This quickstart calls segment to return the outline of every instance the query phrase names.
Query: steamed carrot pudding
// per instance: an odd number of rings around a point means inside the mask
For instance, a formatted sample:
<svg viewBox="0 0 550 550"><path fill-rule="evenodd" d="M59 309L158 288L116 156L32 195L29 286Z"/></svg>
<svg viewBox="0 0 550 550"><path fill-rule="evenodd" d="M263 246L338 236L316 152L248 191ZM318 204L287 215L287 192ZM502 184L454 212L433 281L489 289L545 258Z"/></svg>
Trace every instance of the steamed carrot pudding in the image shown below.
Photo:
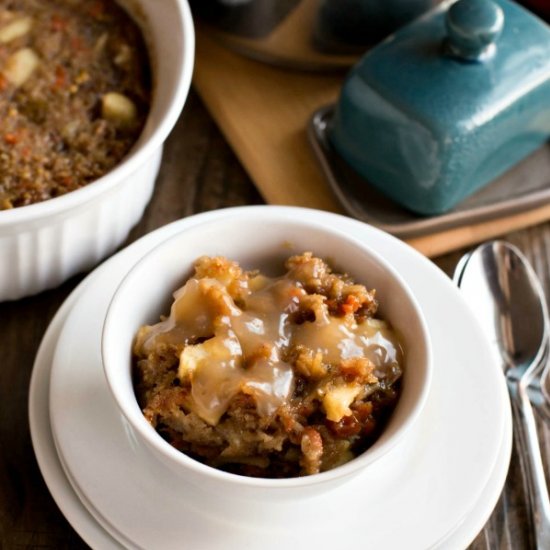
<svg viewBox="0 0 550 550"><path fill-rule="evenodd" d="M161 436L179 450L208 465L242 475L276 478L300 476L326 471L350 460L368 448L377 438L398 399L403 365L403 354L398 337L388 322L376 316L378 305L374 291L355 283L348 275L334 273L326 262L308 253L288 258L284 275L272 278L255 271L244 271L237 263L221 257L201 257L196 261L194 274L175 294L169 315L156 324L141 327L136 337L133 352L135 389L144 415Z"/></svg>
<svg viewBox="0 0 550 550"><path fill-rule="evenodd" d="M144 126L151 99L151 82L149 61L143 37L137 25L114 0L2 0L0 8L0 210L28 205L62 195L86 185L102 176L120 162L137 140Z"/></svg>

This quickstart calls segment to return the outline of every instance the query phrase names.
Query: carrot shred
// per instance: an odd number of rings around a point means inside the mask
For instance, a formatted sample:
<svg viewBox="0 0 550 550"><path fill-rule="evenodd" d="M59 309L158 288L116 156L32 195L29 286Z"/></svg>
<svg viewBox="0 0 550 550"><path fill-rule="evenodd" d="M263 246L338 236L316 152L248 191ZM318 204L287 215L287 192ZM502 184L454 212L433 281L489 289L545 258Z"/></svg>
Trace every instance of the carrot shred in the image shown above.
<svg viewBox="0 0 550 550"><path fill-rule="evenodd" d="M57 14L53 14L51 18L51 27L53 31L60 32L66 29L67 27L68 23L67 19L66 19L61 16Z"/></svg>
<svg viewBox="0 0 550 550"><path fill-rule="evenodd" d="M352 295L347 295L345 302L341 306L343 313L346 314L354 313L361 307L361 303L356 297Z"/></svg>
<svg viewBox="0 0 550 550"><path fill-rule="evenodd" d="M15 133L13 133L9 132L9 133L4 134L4 139L5 143L9 145L13 145L17 144L19 140L19 136Z"/></svg>
<svg viewBox="0 0 550 550"><path fill-rule="evenodd" d="M62 66L58 65L55 69L55 73L54 88L58 90L63 88L66 86L67 82L67 76L66 71Z"/></svg>

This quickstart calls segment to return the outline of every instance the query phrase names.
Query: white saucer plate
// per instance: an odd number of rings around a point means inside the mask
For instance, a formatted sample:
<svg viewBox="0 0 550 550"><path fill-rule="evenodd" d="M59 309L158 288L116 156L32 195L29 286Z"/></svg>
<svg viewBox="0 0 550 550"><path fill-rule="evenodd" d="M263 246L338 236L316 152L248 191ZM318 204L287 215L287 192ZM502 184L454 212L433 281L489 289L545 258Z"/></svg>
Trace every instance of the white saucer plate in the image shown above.
<svg viewBox="0 0 550 550"><path fill-rule="evenodd" d="M136 441L117 410L105 383L100 356L100 342L103 320L112 294L130 266L156 243L198 222L240 214L237 208L195 216L166 226L132 245L94 272L66 309L66 319L59 333L53 360L44 355L37 362L31 396L31 424L38 460L54 498L69 491L68 483L80 498L61 509L91 546L103 546L94 533L99 525L123 546L141 548L194 548L205 549L260 548L265 549L302 546L324 549L353 546L391 548L466 547L483 526L493 508L504 483L511 450L511 420L509 403L503 378L472 312L447 277L426 259L400 241L376 229L344 217L302 209L292 209L296 216L309 217L344 230L367 242L403 274L423 308L433 340L435 365L432 390L425 409L413 432L390 455L341 488L299 504L290 503L251 508L233 505L221 497L207 500L193 488L183 489ZM50 427L36 419L46 406L43 387L51 367L49 406L51 426L58 454L52 453ZM61 463L67 478L58 474Z"/></svg>
<svg viewBox="0 0 550 550"><path fill-rule="evenodd" d="M81 502L69 483L65 475L57 455L52 435L49 417L49 391L51 367L56 344L59 334L67 315L78 298L83 292L92 277L90 276L70 295L56 314L44 336L36 357L30 384L29 399L29 416L31 437L35 454L42 474L50 491L61 511L84 540L89 544L105 550L117 549L120 547L94 519L83 506Z"/></svg>

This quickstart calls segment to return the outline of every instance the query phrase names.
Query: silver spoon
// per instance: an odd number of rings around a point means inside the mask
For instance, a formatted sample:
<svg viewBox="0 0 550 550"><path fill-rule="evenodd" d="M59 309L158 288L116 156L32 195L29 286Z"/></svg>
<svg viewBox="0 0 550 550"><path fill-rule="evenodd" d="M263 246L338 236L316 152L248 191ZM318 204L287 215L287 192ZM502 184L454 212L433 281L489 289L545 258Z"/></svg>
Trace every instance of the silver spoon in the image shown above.
<svg viewBox="0 0 550 550"><path fill-rule="evenodd" d="M533 377L527 389L531 403L535 408L545 422L550 426L550 341L546 348L546 354L540 364L533 373Z"/></svg>
<svg viewBox="0 0 550 550"><path fill-rule="evenodd" d="M539 366L533 372L533 376L527 389L528 394L532 405L540 415L543 421L550 425L550 343L546 347L546 352Z"/></svg>
<svg viewBox="0 0 550 550"><path fill-rule="evenodd" d="M545 345L545 353L541 360L532 372L531 378L527 387L527 392L532 405L537 410L543 421L550 425L550 338ZM453 281L460 289L461 286L461 279L465 268L471 256L471 252L463 255L459 260L454 270Z"/></svg>
<svg viewBox="0 0 550 550"><path fill-rule="evenodd" d="M547 421L550 422L550 344L547 351L547 355L545 365L540 377L540 383L541 393L543 400L543 404L547 407L546 409Z"/></svg>
<svg viewBox="0 0 550 550"><path fill-rule="evenodd" d="M516 247L501 241L495 241L481 245L460 262L454 278L466 299L472 306L480 323L501 360L512 403L518 437L520 442L519 451L526 472L537 548L550 548L550 504L533 412L527 391L529 384L547 353L549 324L545 298L539 281L531 266Z"/></svg>

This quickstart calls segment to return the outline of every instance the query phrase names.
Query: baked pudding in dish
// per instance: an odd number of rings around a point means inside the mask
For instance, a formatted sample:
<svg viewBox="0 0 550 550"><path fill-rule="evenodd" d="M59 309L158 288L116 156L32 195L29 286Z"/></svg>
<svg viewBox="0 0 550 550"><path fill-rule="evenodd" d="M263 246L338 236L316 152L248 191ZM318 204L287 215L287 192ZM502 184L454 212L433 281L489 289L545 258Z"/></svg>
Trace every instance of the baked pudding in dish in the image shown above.
<svg viewBox="0 0 550 550"><path fill-rule="evenodd" d="M44 2L29 0L9 0L0 7L0 175L0 210L24 206L60 196L80 188L105 175L126 156L142 132L150 108L152 87L148 52L139 26L116 2L104 0L51 0Z"/></svg>
<svg viewBox="0 0 550 550"><path fill-rule="evenodd" d="M133 343L133 373L135 390L144 416L163 438L176 448L194 459L221 470L252 477L285 478L314 474L332 469L349 461L370 447L381 433L399 398L404 362L404 352L400 337L387 321L377 317L378 304L375 290L369 290L345 274L333 272L328 262L307 252L287 258L283 275L271 278L257 271L245 271L235 262L223 257L201 257L195 262L194 273L176 293L169 314L156 324L141 326Z"/></svg>

